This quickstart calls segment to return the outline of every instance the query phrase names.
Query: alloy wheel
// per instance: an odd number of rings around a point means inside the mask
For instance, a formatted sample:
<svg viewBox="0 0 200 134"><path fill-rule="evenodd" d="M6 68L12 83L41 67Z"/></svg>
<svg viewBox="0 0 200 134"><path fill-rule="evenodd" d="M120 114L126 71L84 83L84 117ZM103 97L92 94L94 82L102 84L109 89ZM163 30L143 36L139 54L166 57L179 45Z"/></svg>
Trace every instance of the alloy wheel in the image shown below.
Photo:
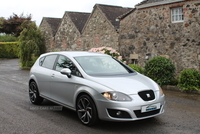
<svg viewBox="0 0 200 134"><path fill-rule="evenodd" d="M95 124L97 121L97 113L96 108L93 101L92 100L88 95L84 95L82 96L78 99L77 106L76 105L77 109L77 112L78 116L82 123L89 126Z"/></svg>
<svg viewBox="0 0 200 134"><path fill-rule="evenodd" d="M33 81L32 81L29 86L29 96L31 103L36 104L41 104L43 102L43 98L39 96L38 88L36 83Z"/></svg>
<svg viewBox="0 0 200 134"><path fill-rule="evenodd" d="M30 85L29 91L29 95L31 102L35 102L37 97L36 92L37 92L37 88L35 84L35 83L32 82Z"/></svg>

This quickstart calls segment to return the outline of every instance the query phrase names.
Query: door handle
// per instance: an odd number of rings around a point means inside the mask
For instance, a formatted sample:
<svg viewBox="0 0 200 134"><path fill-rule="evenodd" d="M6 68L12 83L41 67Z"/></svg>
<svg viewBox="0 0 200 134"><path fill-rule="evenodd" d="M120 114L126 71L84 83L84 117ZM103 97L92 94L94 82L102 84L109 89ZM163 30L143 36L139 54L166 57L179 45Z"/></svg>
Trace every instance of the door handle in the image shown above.
<svg viewBox="0 0 200 134"><path fill-rule="evenodd" d="M55 76L55 74L52 74L51 77L54 78Z"/></svg>

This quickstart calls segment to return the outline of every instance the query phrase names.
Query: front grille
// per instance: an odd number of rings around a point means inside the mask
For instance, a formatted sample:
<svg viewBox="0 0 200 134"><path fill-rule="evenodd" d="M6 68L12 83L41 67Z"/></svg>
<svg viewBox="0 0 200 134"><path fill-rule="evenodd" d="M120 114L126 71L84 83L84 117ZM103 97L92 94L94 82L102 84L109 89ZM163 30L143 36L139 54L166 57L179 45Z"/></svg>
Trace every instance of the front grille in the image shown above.
<svg viewBox="0 0 200 134"><path fill-rule="evenodd" d="M148 101L156 99L155 98L154 92L151 90L148 90L144 91L138 92L139 96L145 101Z"/></svg>
<svg viewBox="0 0 200 134"><path fill-rule="evenodd" d="M154 115L159 113L160 111L160 109L156 109L158 110L155 110L147 112L141 113L141 110L135 110L134 112L137 118L145 117Z"/></svg>

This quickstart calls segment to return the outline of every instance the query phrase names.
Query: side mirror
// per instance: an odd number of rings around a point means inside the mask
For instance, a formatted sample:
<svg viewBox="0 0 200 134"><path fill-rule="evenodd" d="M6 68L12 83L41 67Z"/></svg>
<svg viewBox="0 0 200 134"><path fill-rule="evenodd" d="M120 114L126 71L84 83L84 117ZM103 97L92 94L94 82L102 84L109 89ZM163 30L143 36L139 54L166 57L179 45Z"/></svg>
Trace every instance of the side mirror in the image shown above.
<svg viewBox="0 0 200 134"><path fill-rule="evenodd" d="M71 70L67 68L65 68L61 70L60 73L64 75L67 75L69 79L70 77L71 79Z"/></svg>

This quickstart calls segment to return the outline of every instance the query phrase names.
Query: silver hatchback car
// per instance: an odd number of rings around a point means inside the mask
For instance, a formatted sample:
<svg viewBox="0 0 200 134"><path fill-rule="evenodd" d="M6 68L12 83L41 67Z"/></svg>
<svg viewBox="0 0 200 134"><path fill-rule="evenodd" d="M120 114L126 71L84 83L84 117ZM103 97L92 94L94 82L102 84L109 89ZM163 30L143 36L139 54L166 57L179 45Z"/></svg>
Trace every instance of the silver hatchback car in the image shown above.
<svg viewBox="0 0 200 134"><path fill-rule="evenodd" d="M29 93L30 101L34 104L41 104L45 98L46 99L73 110L76 111L79 118L82 123L89 126L95 124L98 120L115 121L130 121L143 119L153 117L161 114L164 112L165 96L159 85L149 78L135 71L124 64L108 55L99 53L87 52L68 52L64 51L62 52L54 52L43 54L39 57L31 69L30 73L29 88Z"/></svg>

